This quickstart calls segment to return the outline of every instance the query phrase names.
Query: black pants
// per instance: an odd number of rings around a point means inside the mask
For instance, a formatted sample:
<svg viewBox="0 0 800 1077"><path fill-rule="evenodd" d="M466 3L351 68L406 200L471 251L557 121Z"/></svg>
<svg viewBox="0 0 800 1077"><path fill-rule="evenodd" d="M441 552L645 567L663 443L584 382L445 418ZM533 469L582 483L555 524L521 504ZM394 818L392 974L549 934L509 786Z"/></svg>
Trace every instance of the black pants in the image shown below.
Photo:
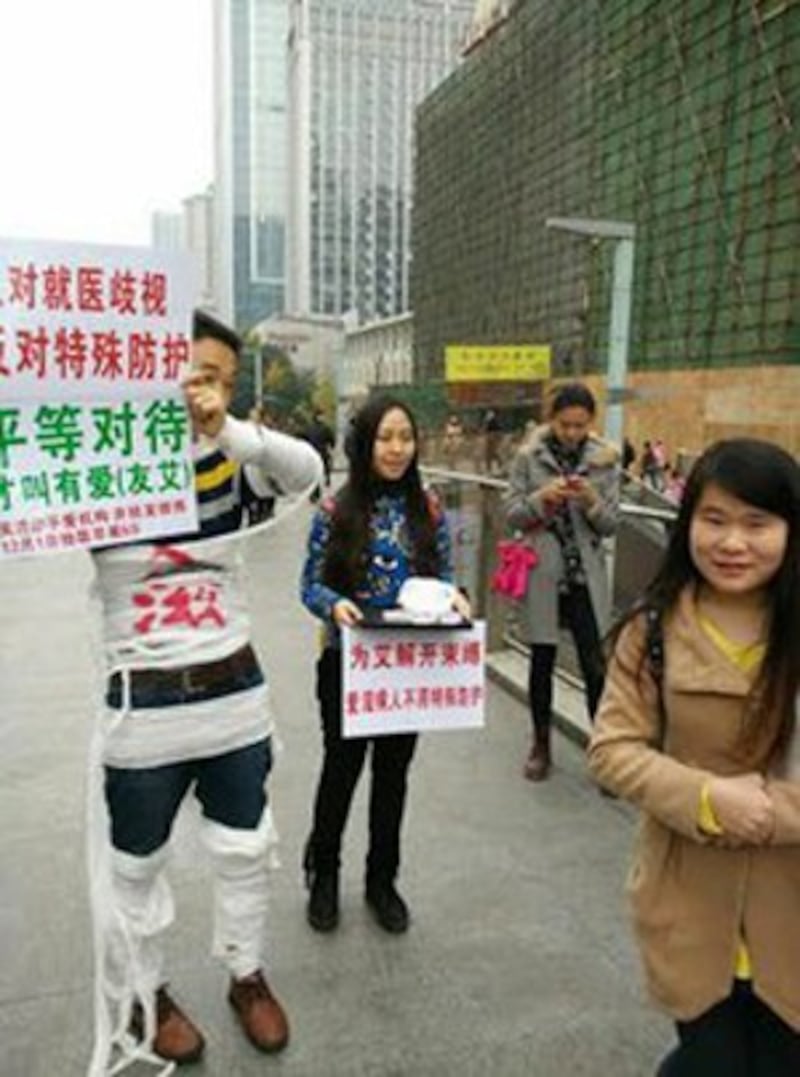
<svg viewBox="0 0 800 1077"><path fill-rule="evenodd" d="M677 1025L680 1044L661 1064L656 1077L781 1077L790 1077L800 1073L800 1035L784 1022L753 993L749 984L737 981L730 996L695 1020Z"/></svg>
<svg viewBox="0 0 800 1077"><path fill-rule="evenodd" d="M604 661L601 642L589 593L586 587L573 587L559 598L559 617L561 624L569 629L574 641L585 686L589 715L593 721L604 685ZM529 699L534 730L543 736L549 730L552 711L553 677L557 647L552 644L532 644L529 671Z"/></svg>
<svg viewBox="0 0 800 1077"><path fill-rule="evenodd" d="M369 842L366 872L367 880L393 881L397 873L400 860L400 832L406 797L407 773L416 746L417 734L396 734L371 738L343 739L341 733L342 691L341 651L329 647L323 653L317 665L317 688L323 736L324 758L316 795L313 826L308 850L312 867L319 873L338 869L341 843L354 792L363 767L368 747L372 744L372 768L369 810Z"/></svg>

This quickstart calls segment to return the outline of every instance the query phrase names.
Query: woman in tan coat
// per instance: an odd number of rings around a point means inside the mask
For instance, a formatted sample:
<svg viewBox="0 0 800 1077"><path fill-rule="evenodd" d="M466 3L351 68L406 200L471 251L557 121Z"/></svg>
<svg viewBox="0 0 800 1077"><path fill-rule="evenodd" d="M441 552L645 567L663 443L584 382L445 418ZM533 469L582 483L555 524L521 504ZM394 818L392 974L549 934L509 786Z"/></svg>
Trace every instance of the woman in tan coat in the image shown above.
<svg viewBox="0 0 800 1077"><path fill-rule="evenodd" d="M627 887L649 987L656 1002L676 1020L680 1044L658 1069L659 1077L785 1077L800 1073L800 742L796 714L800 675L800 467L788 453L764 441L736 439L711 446L694 466L662 568L637 609L620 625L589 752L590 768L601 785L638 805L644 815Z"/></svg>

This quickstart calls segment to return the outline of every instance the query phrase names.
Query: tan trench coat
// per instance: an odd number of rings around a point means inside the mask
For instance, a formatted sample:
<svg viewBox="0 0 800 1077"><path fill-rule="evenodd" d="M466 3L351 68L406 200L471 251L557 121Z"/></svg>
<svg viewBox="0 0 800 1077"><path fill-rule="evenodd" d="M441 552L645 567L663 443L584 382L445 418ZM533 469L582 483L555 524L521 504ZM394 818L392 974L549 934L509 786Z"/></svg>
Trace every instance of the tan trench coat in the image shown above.
<svg viewBox="0 0 800 1077"><path fill-rule="evenodd" d="M730 994L738 940L742 931L752 960L754 992L789 1025L800 1032L800 767L787 768L785 760L767 776L767 790L775 806L776 827L769 845L726 849L699 831L697 823L701 789L709 777L765 770L765 759L745 755L738 736L749 679L720 652L698 625L692 588L683 594L664 631L666 658L664 696L668 718L664 751L655 749L659 726L656 690L645 665L641 681L637 674L644 647L644 629L640 620L625 628L612 659L589 750L590 770L602 785L638 805L643 813L627 888L650 991L656 1002L677 1020L692 1020ZM792 747L796 756L797 732Z"/></svg>

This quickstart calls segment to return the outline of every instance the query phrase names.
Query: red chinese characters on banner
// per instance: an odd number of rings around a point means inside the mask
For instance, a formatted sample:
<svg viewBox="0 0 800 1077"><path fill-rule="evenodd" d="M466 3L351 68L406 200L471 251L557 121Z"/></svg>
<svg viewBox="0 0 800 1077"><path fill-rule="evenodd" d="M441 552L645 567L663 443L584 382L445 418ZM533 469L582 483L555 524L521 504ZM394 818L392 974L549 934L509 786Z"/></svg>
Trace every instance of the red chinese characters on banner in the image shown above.
<svg viewBox="0 0 800 1077"><path fill-rule="evenodd" d="M164 376L166 380L175 381L180 378L183 368L189 364L190 358L189 344L184 334L169 334L164 338L162 358Z"/></svg>
<svg viewBox="0 0 800 1077"><path fill-rule="evenodd" d="M352 690L347 693L345 700L345 709L348 716L369 715L384 711L396 711L462 708L475 707L484 700L484 689L481 685L463 686L406 688L401 690L375 689Z"/></svg>
<svg viewBox="0 0 800 1077"><path fill-rule="evenodd" d="M107 332L92 333L92 350L93 374L97 377L111 382L124 376L123 346L119 336L114 330Z"/></svg>
<svg viewBox="0 0 800 1077"><path fill-rule="evenodd" d="M140 298L141 302L142 312L147 315L167 316L167 282L165 274L153 272L145 272L142 277Z"/></svg>
<svg viewBox="0 0 800 1077"><path fill-rule="evenodd" d="M17 330L16 341L18 354L17 371L22 372L29 370L40 380L46 379L47 370L47 355L49 344L49 337L45 329L41 328L34 332L24 329Z"/></svg>
<svg viewBox="0 0 800 1077"><path fill-rule="evenodd" d="M8 265L4 291L6 302L13 308L31 310L41 307L49 311L74 311L97 314L112 313L120 315L166 318L170 314L168 278L164 272L146 269L135 271L127 267L110 268L89 264L74 266L49 263L39 266L31 262Z"/></svg>
<svg viewBox="0 0 800 1077"><path fill-rule="evenodd" d="M16 374L30 373L40 383L55 378L64 381L81 381L90 374L97 379L111 383L122 380L178 382L191 361L190 342L185 334L172 331L157 335L149 331L120 333L115 330L89 331L75 327L59 326L50 331L40 325L37 329L19 328L7 336L0 328L0 378L9 378Z"/></svg>
<svg viewBox="0 0 800 1077"><path fill-rule="evenodd" d="M98 267L80 266L77 272L77 307L80 311L102 313L106 310L104 290L104 274L102 269Z"/></svg>
<svg viewBox="0 0 800 1077"><path fill-rule="evenodd" d="M157 341L153 334L149 332L131 334L128 340L128 347L127 368L128 378L132 380L151 380L156 377L157 369Z"/></svg>
<svg viewBox="0 0 800 1077"><path fill-rule="evenodd" d="M70 330L62 328L56 332L53 342L53 358L60 377L64 379L70 377L78 381L83 379L85 374L89 357L89 350L87 342L87 334L78 328Z"/></svg>
<svg viewBox="0 0 800 1077"><path fill-rule="evenodd" d="M456 640L437 642L428 641L417 643L412 641L374 642L365 643L360 641L354 643L350 651L350 668L363 671L386 669L420 669L438 666L452 669L461 666L478 666L484 661L480 641L471 639L463 642Z"/></svg>
<svg viewBox="0 0 800 1077"><path fill-rule="evenodd" d="M438 729L475 728L483 725L485 704L485 624L479 621L468 626L440 631L422 628L379 630L367 628L345 629L342 634L343 665L342 734L346 738Z"/></svg>
<svg viewBox="0 0 800 1077"><path fill-rule="evenodd" d="M138 310L137 303L137 279L135 274L129 270L117 270L112 273L110 281L109 296L109 307L117 313L122 314L136 315Z"/></svg>
<svg viewBox="0 0 800 1077"><path fill-rule="evenodd" d="M17 305L30 310L36 306L37 298L36 286L38 278L38 272L32 263L22 266L9 266L8 273L8 302L12 305Z"/></svg>
<svg viewBox="0 0 800 1077"><path fill-rule="evenodd" d="M102 546L116 540L134 540L142 535L142 519L154 516L183 515L187 507L184 497L169 501L139 505L118 506L109 509L103 508L78 512L53 512L10 521L0 521L0 548L5 553L33 553L48 550L66 550L88 545Z"/></svg>
<svg viewBox="0 0 800 1077"><path fill-rule="evenodd" d="M67 266L47 266L42 274L43 288L43 304L46 309L52 311L69 311L73 310L72 293L72 272Z"/></svg>
<svg viewBox="0 0 800 1077"><path fill-rule="evenodd" d="M172 509L173 496L192 487L191 425L181 387L192 357L192 323L196 273L189 252L129 246L17 238L0 240L0 523L37 522L35 527L0 533L0 555L97 546L191 532L197 527L196 498L187 498L181 513ZM169 598L169 607L157 616L187 623L199 619L204 626L217 616L213 597L178 593ZM98 505L131 507L125 518L76 524L66 518L69 510L91 509ZM42 529L40 517L52 513L52 524Z"/></svg>

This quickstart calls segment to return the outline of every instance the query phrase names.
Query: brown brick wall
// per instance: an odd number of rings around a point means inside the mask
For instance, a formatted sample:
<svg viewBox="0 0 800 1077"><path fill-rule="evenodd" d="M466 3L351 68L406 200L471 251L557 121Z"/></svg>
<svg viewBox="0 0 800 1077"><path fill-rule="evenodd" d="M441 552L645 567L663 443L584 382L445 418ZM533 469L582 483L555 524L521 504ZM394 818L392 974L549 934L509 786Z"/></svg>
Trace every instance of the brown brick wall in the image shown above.
<svg viewBox="0 0 800 1077"><path fill-rule="evenodd" d="M633 396L624 405L624 429L638 450L645 439L662 438L672 459L679 448L695 453L719 438L737 436L761 437L774 441L800 457L800 365L718 369L635 372L629 375L628 384ZM595 376L584 379L601 402L605 392L604 379ZM600 404L597 426L602 429L604 408Z"/></svg>

